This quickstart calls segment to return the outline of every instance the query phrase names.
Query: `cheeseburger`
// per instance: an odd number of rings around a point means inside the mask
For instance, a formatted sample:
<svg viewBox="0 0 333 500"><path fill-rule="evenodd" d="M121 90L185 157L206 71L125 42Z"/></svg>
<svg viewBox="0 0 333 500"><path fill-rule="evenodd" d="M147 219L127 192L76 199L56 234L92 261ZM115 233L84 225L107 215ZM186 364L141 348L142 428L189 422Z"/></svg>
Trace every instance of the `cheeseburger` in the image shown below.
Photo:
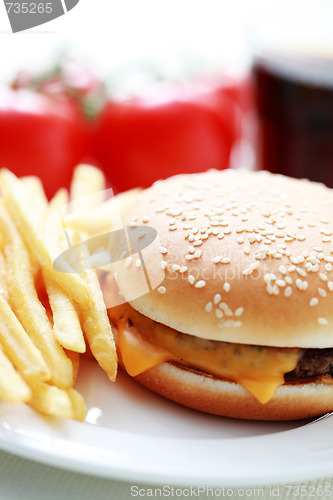
<svg viewBox="0 0 333 500"><path fill-rule="evenodd" d="M209 413L236 418L266 420L286 420L316 416L333 410L333 191L321 184L267 173L227 170L177 176L158 182L140 193L139 198L123 213L123 223L129 228L152 227L157 235L156 240L139 254L130 256L118 262L115 277L118 295L123 303L108 310L116 334L119 355L123 368L140 383L159 394L183 405ZM149 281L149 289L139 294L138 283ZM139 238L145 239L144 231Z"/></svg>

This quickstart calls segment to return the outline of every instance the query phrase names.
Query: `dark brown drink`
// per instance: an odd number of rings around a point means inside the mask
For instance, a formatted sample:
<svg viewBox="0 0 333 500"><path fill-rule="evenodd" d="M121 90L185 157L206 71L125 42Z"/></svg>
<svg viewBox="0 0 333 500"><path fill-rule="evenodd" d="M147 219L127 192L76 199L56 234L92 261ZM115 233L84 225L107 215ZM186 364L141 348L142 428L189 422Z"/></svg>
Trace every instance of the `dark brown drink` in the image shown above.
<svg viewBox="0 0 333 500"><path fill-rule="evenodd" d="M270 171L300 178L304 177L321 182L333 187L333 58L301 57L257 58L253 69L255 93L258 118L258 159L259 167Z"/></svg>

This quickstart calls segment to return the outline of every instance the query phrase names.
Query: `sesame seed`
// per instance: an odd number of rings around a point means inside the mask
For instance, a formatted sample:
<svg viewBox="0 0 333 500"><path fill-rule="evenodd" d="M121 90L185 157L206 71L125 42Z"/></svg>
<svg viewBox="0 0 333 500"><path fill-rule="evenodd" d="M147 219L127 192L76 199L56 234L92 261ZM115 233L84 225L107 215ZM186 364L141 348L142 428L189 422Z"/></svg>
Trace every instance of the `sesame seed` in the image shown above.
<svg viewBox="0 0 333 500"><path fill-rule="evenodd" d="M318 292L321 297L325 298L327 295L326 289L325 291L323 288L318 288Z"/></svg>
<svg viewBox="0 0 333 500"><path fill-rule="evenodd" d="M129 227L133 228L138 226L137 222L133 221L132 220L129 224Z"/></svg>
<svg viewBox="0 0 333 500"><path fill-rule="evenodd" d="M241 327L242 325L242 321L234 321L233 326L236 327Z"/></svg>
<svg viewBox="0 0 333 500"><path fill-rule="evenodd" d="M279 279L276 281L276 285L280 287L285 287L286 285L286 284L285 280Z"/></svg>
<svg viewBox="0 0 333 500"><path fill-rule="evenodd" d="M202 250L198 250L194 253L193 257L196 258L200 258L202 254Z"/></svg>
<svg viewBox="0 0 333 500"><path fill-rule="evenodd" d="M142 264L140 259L138 258L136 261L136 266L138 269L141 265Z"/></svg>
<svg viewBox="0 0 333 500"><path fill-rule="evenodd" d="M298 268L297 266L296 271L300 276L305 277L307 276L307 274L305 270L299 267Z"/></svg>
<svg viewBox="0 0 333 500"><path fill-rule="evenodd" d="M186 267L188 266L182 266L179 271L179 273L183 274L184 273L186 272L188 268Z"/></svg>
<svg viewBox="0 0 333 500"><path fill-rule="evenodd" d="M304 235L302 234L301 234L297 236L297 240L302 241L304 241L306 239Z"/></svg>
<svg viewBox="0 0 333 500"><path fill-rule="evenodd" d="M285 266L283 265L282 264L279 268L280 273L284 275L287 273L287 270Z"/></svg>
<svg viewBox="0 0 333 500"><path fill-rule="evenodd" d="M244 308L242 307L240 307L236 309L234 315L235 313L235 316L239 317L243 314L244 310Z"/></svg>
<svg viewBox="0 0 333 500"><path fill-rule="evenodd" d="M160 247L160 251L163 255L164 254L168 253L168 250L164 247Z"/></svg>
<svg viewBox="0 0 333 500"><path fill-rule="evenodd" d="M247 268L242 271L242 275L247 276L247 275L251 275L253 271L251 268Z"/></svg>
<svg viewBox="0 0 333 500"><path fill-rule="evenodd" d="M206 312L209 313L212 311L213 307L213 306L212 302L208 302L205 307Z"/></svg>
<svg viewBox="0 0 333 500"><path fill-rule="evenodd" d="M174 217L178 216L182 214L182 210L178 209L174 210L173 210L170 215Z"/></svg>
<svg viewBox="0 0 333 500"><path fill-rule="evenodd" d="M213 299L214 303L214 304L218 304L221 300L221 296L218 292L217 295L216 293Z"/></svg>
<svg viewBox="0 0 333 500"><path fill-rule="evenodd" d="M240 244L244 243L244 238L240 236L237 240L238 243Z"/></svg>
<svg viewBox="0 0 333 500"><path fill-rule="evenodd" d="M332 293L333 289L333 283L332 281L328 281L327 284L327 286L330 292L331 291Z"/></svg>
<svg viewBox="0 0 333 500"><path fill-rule="evenodd" d="M216 316L221 319L223 316L223 311L219 309L216 309L215 312Z"/></svg>
<svg viewBox="0 0 333 500"><path fill-rule="evenodd" d="M194 256L190 254L189 254L185 256L185 260L188 261L193 260Z"/></svg>
<svg viewBox="0 0 333 500"><path fill-rule="evenodd" d="M322 242L331 242L331 238L329 236L325 236L322 238Z"/></svg>
<svg viewBox="0 0 333 500"><path fill-rule="evenodd" d="M194 276L193 275L189 275L188 278L188 282L192 285L194 284L195 280Z"/></svg>
<svg viewBox="0 0 333 500"><path fill-rule="evenodd" d="M292 289L289 285L284 291L284 295L287 297L290 297L292 293Z"/></svg>
<svg viewBox="0 0 333 500"><path fill-rule="evenodd" d="M318 318L317 319L318 324L324 326L328 325L328 322L326 318L320 317Z"/></svg>
<svg viewBox="0 0 333 500"><path fill-rule="evenodd" d="M201 240L205 240L208 239L209 235L210 234L205 233L207 234L202 235Z"/></svg>
<svg viewBox="0 0 333 500"><path fill-rule="evenodd" d="M298 278L295 283L297 288L300 290L303 290L303 282L302 280Z"/></svg>
<svg viewBox="0 0 333 500"><path fill-rule="evenodd" d="M172 270L176 271L180 270L180 266L178 264L174 264L171 266ZM165 262L164 260L163 262Z"/></svg>
<svg viewBox="0 0 333 500"><path fill-rule="evenodd" d="M126 259L125 266L128 267L131 265L133 259L131 258L133 257L129 257Z"/></svg>
<svg viewBox="0 0 333 500"><path fill-rule="evenodd" d="M252 262L249 266L250 269L254 270L259 268L260 264L258 261L254 261L256 262Z"/></svg>
<svg viewBox="0 0 333 500"><path fill-rule="evenodd" d="M276 279L276 275L272 273L267 273L264 275L264 279L265 283L270 283L271 281Z"/></svg>
<svg viewBox="0 0 333 500"><path fill-rule="evenodd" d="M144 216L142 219L143 223L149 223L149 217L148 216Z"/></svg>
<svg viewBox="0 0 333 500"><path fill-rule="evenodd" d="M221 263L226 264L230 263L231 261L231 259L227 257L225 257L221 259Z"/></svg>
<svg viewBox="0 0 333 500"><path fill-rule="evenodd" d="M165 294L166 292L166 288L164 286L160 286L158 289L158 292L161 294Z"/></svg>
<svg viewBox="0 0 333 500"><path fill-rule="evenodd" d="M244 253L247 255L251 254L250 253L250 248L247 246L245 246L244 249Z"/></svg>
<svg viewBox="0 0 333 500"><path fill-rule="evenodd" d="M213 263L217 264L218 263L220 262L222 257L221 256L217 256L213 258Z"/></svg>
<svg viewBox="0 0 333 500"><path fill-rule="evenodd" d="M167 265L167 261L162 260L161 263L161 267L162 269L166 269Z"/></svg>
<svg viewBox="0 0 333 500"><path fill-rule="evenodd" d="M313 307L314 306L318 305L319 301L318 298L314 297L312 298L311 299L309 303L309 305Z"/></svg>
<svg viewBox="0 0 333 500"><path fill-rule="evenodd" d="M177 226L175 225L170 225L169 227L169 231L172 231L177 230Z"/></svg>
<svg viewBox="0 0 333 500"><path fill-rule="evenodd" d="M224 291L228 293L230 291L231 287L230 283L226 282L223 284L223 287Z"/></svg>
<svg viewBox="0 0 333 500"><path fill-rule="evenodd" d="M203 241L200 239L195 241L194 240L193 246L198 246L202 245Z"/></svg>
<svg viewBox="0 0 333 500"><path fill-rule="evenodd" d="M291 277L287 276L285 278L286 283L290 285L294 282L293 281Z"/></svg>
<svg viewBox="0 0 333 500"><path fill-rule="evenodd" d="M197 283L196 281L195 288L203 288L206 284L207 283L203 280L199 280Z"/></svg>
<svg viewBox="0 0 333 500"><path fill-rule="evenodd" d="M326 274L324 273L319 273L319 276L322 281L327 281L328 278Z"/></svg>

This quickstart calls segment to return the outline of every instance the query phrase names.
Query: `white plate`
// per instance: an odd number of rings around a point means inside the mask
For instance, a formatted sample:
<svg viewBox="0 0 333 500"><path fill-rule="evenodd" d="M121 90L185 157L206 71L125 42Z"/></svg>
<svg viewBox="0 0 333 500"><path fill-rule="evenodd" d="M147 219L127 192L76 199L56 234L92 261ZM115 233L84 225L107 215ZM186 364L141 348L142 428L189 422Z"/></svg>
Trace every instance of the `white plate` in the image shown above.
<svg viewBox="0 0 333 500"><path fill-rule="evenodd" d="M184 408L151 393L121 373L116 383L112 385L94 362L87 361L82 365L78 388L85 397L89 409L85 423L56 419L44 419L24 405L0 404L0 448L34 460L72 470L132 482L180 485L238 486L283 483L314 479L333 473L333 418L322 419L315 422L264 423L240 421L207 415Z"/></svg>

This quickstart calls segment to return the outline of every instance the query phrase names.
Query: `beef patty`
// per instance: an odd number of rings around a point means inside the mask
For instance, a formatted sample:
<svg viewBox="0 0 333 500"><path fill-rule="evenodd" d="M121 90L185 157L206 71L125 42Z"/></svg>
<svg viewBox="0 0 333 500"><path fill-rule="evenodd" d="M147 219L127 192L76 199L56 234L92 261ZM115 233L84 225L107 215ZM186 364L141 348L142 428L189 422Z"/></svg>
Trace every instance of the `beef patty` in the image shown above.
<svg viewBox="0 0 333 500"><path fill-rule="evenodd" d="M328 348L324 349L305 349L296 367L293 371L286 374L287 377L304 378L314 377L324 375L328 375L333 374L333 348Z"/></svg>

